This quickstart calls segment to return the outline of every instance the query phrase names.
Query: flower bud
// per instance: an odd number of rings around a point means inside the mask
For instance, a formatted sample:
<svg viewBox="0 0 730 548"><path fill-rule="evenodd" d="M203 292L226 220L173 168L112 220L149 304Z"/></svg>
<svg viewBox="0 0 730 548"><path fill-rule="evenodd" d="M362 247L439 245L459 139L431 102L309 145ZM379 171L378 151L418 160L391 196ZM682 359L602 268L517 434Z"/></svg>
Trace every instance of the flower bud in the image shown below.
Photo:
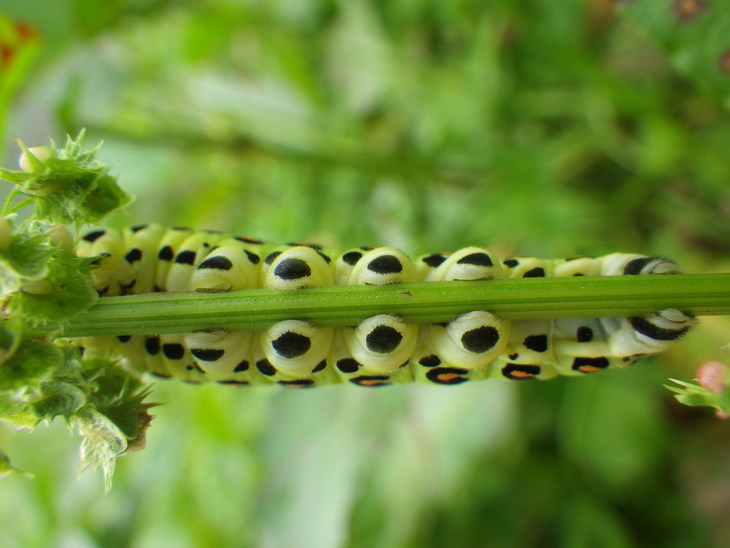
<svg viewBox="0 0 730 548"><path fill-rule="evenodd" d="M53 288L51 284L47 280L43 279L37 280L31 280L26 282L21 286L21 290L26 293L37 295L42 295L47 294L51 292Z"/></svg>
<svg viewBox="0 0 730 548"><path fill-rule="evenodd" d="M59 248L70 255L73 251L73 237L68 229L62 225L51 225L44 231L48 237L48 241L53 245Z"/></svg>
<svg viewBox="0 0 730 548"><path fill-rule="evenodd" d="M728 376L728 366L721 362L717 361L708 361L699 366L696 377L701 386L713 392L718 393L725 389L726 383Z"/></svg>
<svg viewBox="0 0 730 548"><path fill-rule="evenodd" d="M18 162L20 169L26 172L32 172L36 170L35 166L36 160L42 162L49 158L51 154L51 152L49 148L45 146L36 146L23 151L19 158ZM35 160L27 154L29 153L36 158Z"/></svg>

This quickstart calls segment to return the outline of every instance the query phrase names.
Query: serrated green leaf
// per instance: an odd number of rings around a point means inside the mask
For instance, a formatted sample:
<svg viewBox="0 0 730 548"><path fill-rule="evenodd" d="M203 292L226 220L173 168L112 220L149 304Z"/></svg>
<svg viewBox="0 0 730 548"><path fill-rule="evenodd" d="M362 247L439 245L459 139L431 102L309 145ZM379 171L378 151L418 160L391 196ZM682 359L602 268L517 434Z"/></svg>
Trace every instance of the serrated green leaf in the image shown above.
<svg viewBox="0 0 730 548"><path fill-rule="evenodd" d="M101 413L92 408L88 407L83 409L75 416L79 432L83 437L81 448L81 461L82 471L90 467L93 471L101 468L104 476L105 488L107 492L111 487L111 482L116 457L122 453L127 447L127 440L123 433L114 423Z"/></svg>
<svg viewBox="0 0 730 548"><path fill-rule="evenodd" d="M0 324L0 363L2 362L4 357L4 353L10 350L16 338L16 334L4 324Z"/></svg>
<svg viewBox="0 0 730 548"><path fill-rule="evenodd" d="M27 172L10 170L4 168L0 168L0 179L5 181L20 184L28 178Z"/></svg>
<svg viewBox="0 0 730 548"><path fill-rule="evenodd" d="M0 394L0 419L15 428L31 430L39 423L40 419L34 407L26 401L16 398L13 392L3 390Z"/></svg>
<svg viewBox="0 0 730 548"><path fill-rule="evenodd" d="M668 379L679 386L665 385L665 387L675 393L675 398L681 403L688 406L699 407L712 407L725 414L730 414L730 389L727 388L719 392L712 391L700 385L674 379Z"/></svg>
<svg viewBox="0 0 730 548"><path fill-rule="evenodd" d="M128 439L136 439L149 424L148 409L158 404L144 403L144 399L149 395L149 387L132 377L117 364L108 360L94 359L92 364L85 360L81 363L85 369L84 373L87 379L94 387L89 400L92 405L117 425L123 432Z"/></svg>
<svg viewBox="0 0 730 548"><path fill-rule="evenodd" d="M37 279L42 277L46 271L46 265L50 258L53 249L47 245L45 236L39 233L33 234L18 232L12 235L10 245L5 249L0 250L0 269L2 269L3 275L1 280L3 291L7 292L15 290L20 282L19 278Z"/></svg>
<svg viewBox="0 0 730 548"><path fill-rule="evenodd" d="M69 418L87 403L86 396L82 390L71 384L63 382L56 382L51 385L42 388L41 399L33 403L33 407L41 420L45 419L50 420L59 415Z"/></svg>
<svg viewBox="0 0 730 548"><path fill-rule="evenodd" d="M1 479L9 475L23 476L28 477L32 477L32 475L13 466L8 456L0 449L0 479Z"/></svg>
<svg viewBox="0 0 730 548"><path fill-rule="evenodd" d="M38 385L54 369L63 364L64 358L62 351L51 343L33 339L22 341L10 358L0 365L0 390L13 390L28 386Z"/></svg>
<svg viewBox="0 0 730 548"><path fill-rule="evenodd" d="M132 201L132 197L121 189L118 185L115 177L106 174L99 177L96 181L96 187L87 196L83 204L86 211L88 222L93 223L98 223L101 219L114 210L127 205Z"/></svg>
<svg viewBox="0 0 730 548"><path fill-rule="evenodd" d="M98 295L94 289L88 265L89 260L70 256L61 250L54 250L53 260L48 263L47 274L43 280L47 285L40 291L25 291L23 285L20 292L14 294L9 304L8 309L11 313L19 315L29 320L41 322L50 321L62 321L88 309L97 301Z"/></svg>
<svg viewBox="0 0 730 548"><path fill-rule="evenodd" d="M0 177L16 184L23 193L35 201L37 219L61 224L70 223L78 224L97 222L108 213L131 202L131 196L119 188L114 177L108 174L109 168L95 157L99 147L87 150L82 148L83 132L75 139L68 137L64 148L60 149L51 141L50 156L44 159L35 157L20 140L19 145L30 161L32 167L31 171L16 171L4 170L0 171Z"/></svg>

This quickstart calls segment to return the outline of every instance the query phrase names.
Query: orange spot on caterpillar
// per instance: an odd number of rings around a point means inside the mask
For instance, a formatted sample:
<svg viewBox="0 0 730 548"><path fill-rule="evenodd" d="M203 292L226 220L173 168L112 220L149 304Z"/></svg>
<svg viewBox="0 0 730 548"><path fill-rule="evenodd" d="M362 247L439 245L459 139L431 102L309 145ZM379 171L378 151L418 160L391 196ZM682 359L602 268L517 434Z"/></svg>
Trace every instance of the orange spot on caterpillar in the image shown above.
<svg viewBox="0 0 730 548"><path fill-rule="evenodd" d="M524 379L534 378L534 375L530 373L522 371L516 370L510 373L510 377Z"/></svg>
<svg viewBox="0 0 730 548"><path fill-rule="evenodd" d="M438 379L441 381L445 382L449 382L458 379L462 378L461 376L451 373L444 373L446 374L442 374L438 375Z"/></svg>

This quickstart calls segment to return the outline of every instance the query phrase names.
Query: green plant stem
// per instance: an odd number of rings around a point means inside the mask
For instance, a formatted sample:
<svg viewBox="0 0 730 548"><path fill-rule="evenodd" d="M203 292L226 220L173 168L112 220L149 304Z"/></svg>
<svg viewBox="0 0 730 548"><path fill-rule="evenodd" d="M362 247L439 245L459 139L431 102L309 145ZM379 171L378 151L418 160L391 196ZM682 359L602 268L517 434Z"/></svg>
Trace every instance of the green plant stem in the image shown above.
<svg viewBox="0 0 730 548"><path fill-rule="evenodd" d="M257 289L225 293L154 293L131 296L102 298L88 311L69 320L62 335L69 337L109 335L164 334L215 328L238 329L260 329L284 319L301 318L322 326L351 326L370 316L383 313L397 314L408 321L416 323L449 321L459 314L473 310L488 310L505 319L544 319L574 317L602 317L644 315L664 308L677 308L697 315L730 314L730 274L673 275L510 279L481 282L425 282L384 286L332 286L287 292Z"/></svg>
<svg viewBox="0 0 730 548"><path fill-rule="evenodd" d="M19 193L18 187L15 185L9 193L4 204L0 215L6 215L10 213L9 209L12 203L15 198Z"/></svg>

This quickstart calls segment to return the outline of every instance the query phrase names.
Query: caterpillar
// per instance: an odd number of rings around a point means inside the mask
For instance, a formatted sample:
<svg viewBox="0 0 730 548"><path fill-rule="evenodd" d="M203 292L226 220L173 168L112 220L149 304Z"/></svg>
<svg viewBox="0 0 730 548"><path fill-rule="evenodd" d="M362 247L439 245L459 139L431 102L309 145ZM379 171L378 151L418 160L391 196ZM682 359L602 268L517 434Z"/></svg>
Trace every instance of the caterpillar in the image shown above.
<svg viewBox="0 0 730 548"><path fill-rule="evenodd" d="M342 382L371 387L416 381L446 386L488 378L516 380L550 379L559 375L578 376L606 369L627 367L640 358L663 350L693 327L694 317L676 309L665 309L645 317L505 321L483 309L465 313L446 323L417 325L406 323L395 314L379 314L347 328L316 327L300 317L281 321L264 330L234 331L214 330L175 335L98 337L83 340L84 351L117 353L129 369L165 378L175 377L190 382L214 381L234 385L277 384L288 387L307 387ZM261 287L289 291L335 284L355 285L360 284L379 285L421 281L471 280L486 283L491 279L557 276L597 276L678 274L678 266L670 259L618 252L595 258L542 259L531 257L512 257L501 261L481 247L466 247L451 253L433 253L413 259L392 247L362 247L339 251L304 242L274 244L246 236L233 236L214 231L197 231L184 227L165 228L155 223L118 230L94 229L80 236L77 255L92 258L94 287L101 296L127 295L158 291L223 292Z"/></svg>

